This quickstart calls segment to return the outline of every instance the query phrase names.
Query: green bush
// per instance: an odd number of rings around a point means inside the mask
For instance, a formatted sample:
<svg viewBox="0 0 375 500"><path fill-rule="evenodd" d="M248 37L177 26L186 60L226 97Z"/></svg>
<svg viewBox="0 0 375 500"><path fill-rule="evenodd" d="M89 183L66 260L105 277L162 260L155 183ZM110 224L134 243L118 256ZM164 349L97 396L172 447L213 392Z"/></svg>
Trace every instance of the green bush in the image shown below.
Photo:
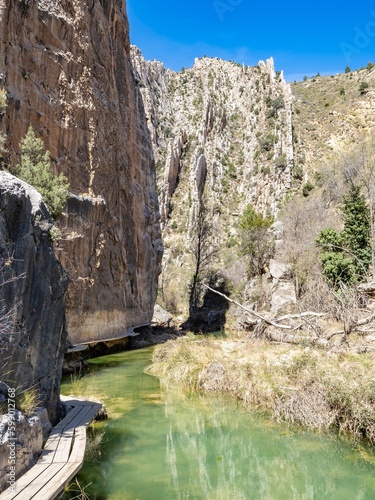
<svg viewBox="0 0 375 500"><path fill-rule="evenodd" d="M339 92L341 96L344 96L345 94L345 89L344 87L340 87Z"/></svg>
<svg viewBox="0 0 375 500"><path fill-rule="evenodd" d="M50 154L48 151L44 152L43 141L35 136L33 129L29 127L27 134L21 141L21 163L15 167L15 174L21 179L34 187L39 191L53 218L57 218L62 212L67 202L69 185L68 179L62 174L55 176L52 171L50 165Z"/></svg>
<svg viewBox="0 0 375 500"><path fill-rule="evenodd" d="M262 152L267 152L271 151L275 143L275 138L273 134L267 134L260 142L260 148Z"/></svg>
<svg viewBox="0 0 375 500"><path fill-rule="evenodd" d="M275 161L275 166L278 168L286 168L287 164L287 161L286 154L281 154L283 155L278 156Z"/></svg>
<svg viewBox="0 0 375 500"><path fill-rule="evenodd" d="M303 179L303 170L301 166L296 164L293 170L293 175L294 179L302 181Z"/></svg>
<svg viewBox="0 0 375 500"><path fill-rule="evenodd" d="M311 182L307 181L309 182L305 183L302 189L302 193L304 197L305 197L309 196L310 192L314 189L314 185Z"/></svg>
<svg viewBox="0 0 375 500"><path fill-rule="evenodd" d="M239 219L239 225L238 232L239 236L240 252L247 260L247 270L249 277L251 277L263 274L268 263L274 252L274 237L269 230L275 220L270 216L264 216L256 211L252 204L248 204Z"/></svg>
<svg viewBox="0 0 375 500"><path fill-rule="evenodd" d="M360 81L359 88L359 92L364 95L367 90L369 86L369 84L367 82L363 81L361 83Z"/></svg>
<svg viewBox="0 0 375 500"><path fill-rule="evenodd" d="M348 66L346 66L345 71L345 73L350 73L351 71L350 67Z"/></svg>

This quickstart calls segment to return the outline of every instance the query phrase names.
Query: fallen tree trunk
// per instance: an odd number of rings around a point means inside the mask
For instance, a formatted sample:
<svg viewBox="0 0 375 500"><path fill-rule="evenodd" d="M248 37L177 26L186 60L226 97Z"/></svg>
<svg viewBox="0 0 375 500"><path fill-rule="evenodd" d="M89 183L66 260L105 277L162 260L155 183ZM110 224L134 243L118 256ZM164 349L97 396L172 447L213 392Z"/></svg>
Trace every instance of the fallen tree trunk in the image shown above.
<svg viewBox="0 0 375 500"><path fill-rule="evenodd" d="M202 284L204 285L203 286L214 293L219 295L225 298L226 300L235 304L239 307L258 318L259 319L269 325L273 326L277 328L288 330L292 330L292 327L289 325L285 325L277 323L269 319L250 309L244 306L238 302L230 298L224 294L215 290L207 285Z"/></svg>
<svg viewBox="0 0 375 500"><path fill-rule="evenodd" d="M299 344L306 339L315 344L327 347L332 346L330 340L337 335L343 335L340 344L344 344L351 332L355 332L362 336L366 336L374 332L374 329L369 329L357 328L366 325L375 320L375 312L363 319L351 318L345 321L344 328L326 335L319 325L313 325L312 320L314 317L319 318L326 316L326 313L319 313L311 311L307 311L297 314L291 314L283 316L279 318L268 318L249 308L244 306L237 301L218 291L208 286L203 284L203 287L233 303L256 318L258 320L251 323L250 327L254 328L253 336L258 338L265 337L272 341L295 344ZM314 335L300 335L291 333L301 329L305 322L314 333ZM279 323L286 320L302 320L296 325ZM311 318L311 323L308 319Z"/></svg>

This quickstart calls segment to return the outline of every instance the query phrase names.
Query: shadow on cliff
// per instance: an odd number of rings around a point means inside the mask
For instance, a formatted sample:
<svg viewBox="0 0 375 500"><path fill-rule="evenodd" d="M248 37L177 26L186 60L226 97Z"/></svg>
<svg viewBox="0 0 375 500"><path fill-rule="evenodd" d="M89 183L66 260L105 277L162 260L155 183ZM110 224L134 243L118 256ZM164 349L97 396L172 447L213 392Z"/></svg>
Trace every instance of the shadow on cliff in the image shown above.
<svg viewBox="0 0 375 500"><path fill-rule="evenodd" d="M229 308L229 302L223 297L214 293L211 290L205 289L201 302L202 306L191 309L189 317L187 321L180 326L184 331L189 330L195 333L210 333L224 330L227 312ZM212 288L230 297L230 291L226 278L219 273L214 273L209 276L208 285Z"/></svg>

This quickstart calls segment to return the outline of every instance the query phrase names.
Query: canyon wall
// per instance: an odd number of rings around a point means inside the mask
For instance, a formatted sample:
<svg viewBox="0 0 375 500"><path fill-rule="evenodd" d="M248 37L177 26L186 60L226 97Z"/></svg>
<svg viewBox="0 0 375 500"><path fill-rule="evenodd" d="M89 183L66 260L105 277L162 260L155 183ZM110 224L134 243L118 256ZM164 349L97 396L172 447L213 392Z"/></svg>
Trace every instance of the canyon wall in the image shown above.
<svg viewBox="0 0 375 500"><path fill-rule="evenodd" d="M157 291L157 283L163 249L161 239L152 147L140 93L134 79L130 58L129 31L124 0L1 0L0 5L1 27L0 84L7 96L7 107L1 123L9 153L8 162L14 164L18 161L19 143L30 124L51 154L53 168L56 173L63 173L68 177L72 194L65 215L57 222L62 236L56 244L57 256L70 275L71 282L66 299L69 337L73 343L121 335L131 325L150 322Z"/></svg>
<svg viewBox="0 0 375 500"><path fill-rule="evenodd" d="M50 235L52 224L47 210L38 192L27 184L5 172L0 172L0 371L0 378L19 393L25 389L33 387L37 392L41 402L48 408L50 420L56 422L59 412L60 378L67 337L65 317L64 295L68 282L67 275L55 257Z"/></svg>

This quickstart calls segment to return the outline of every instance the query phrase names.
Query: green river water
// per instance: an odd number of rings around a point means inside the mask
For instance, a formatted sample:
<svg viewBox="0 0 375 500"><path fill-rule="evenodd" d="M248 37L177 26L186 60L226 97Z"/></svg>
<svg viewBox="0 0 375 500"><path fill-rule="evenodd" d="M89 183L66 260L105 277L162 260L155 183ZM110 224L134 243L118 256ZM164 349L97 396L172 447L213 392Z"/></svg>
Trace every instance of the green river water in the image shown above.
<svg viewBox="0 0 375 500"><path fill-rule="evenodd" d="M150 362L151 348L139 351L130 351L91 360L89 371L81 383L96 393L107 395L106 405L112 418L95 426L106 430L105 440L99 462L87 461L78 478L81 485L91 484L86 490L92 500L243 500L375 500L375 451L364 444L356 445L349 439L332 433L321 434L297 430L275 424L265 417L255 416L243 411L242 406L229 398L201 396L185 396L178 391L161 391L158 379L142 373ZM66 381L62 387L62 394L69 394L70 384Z"/></svg>

